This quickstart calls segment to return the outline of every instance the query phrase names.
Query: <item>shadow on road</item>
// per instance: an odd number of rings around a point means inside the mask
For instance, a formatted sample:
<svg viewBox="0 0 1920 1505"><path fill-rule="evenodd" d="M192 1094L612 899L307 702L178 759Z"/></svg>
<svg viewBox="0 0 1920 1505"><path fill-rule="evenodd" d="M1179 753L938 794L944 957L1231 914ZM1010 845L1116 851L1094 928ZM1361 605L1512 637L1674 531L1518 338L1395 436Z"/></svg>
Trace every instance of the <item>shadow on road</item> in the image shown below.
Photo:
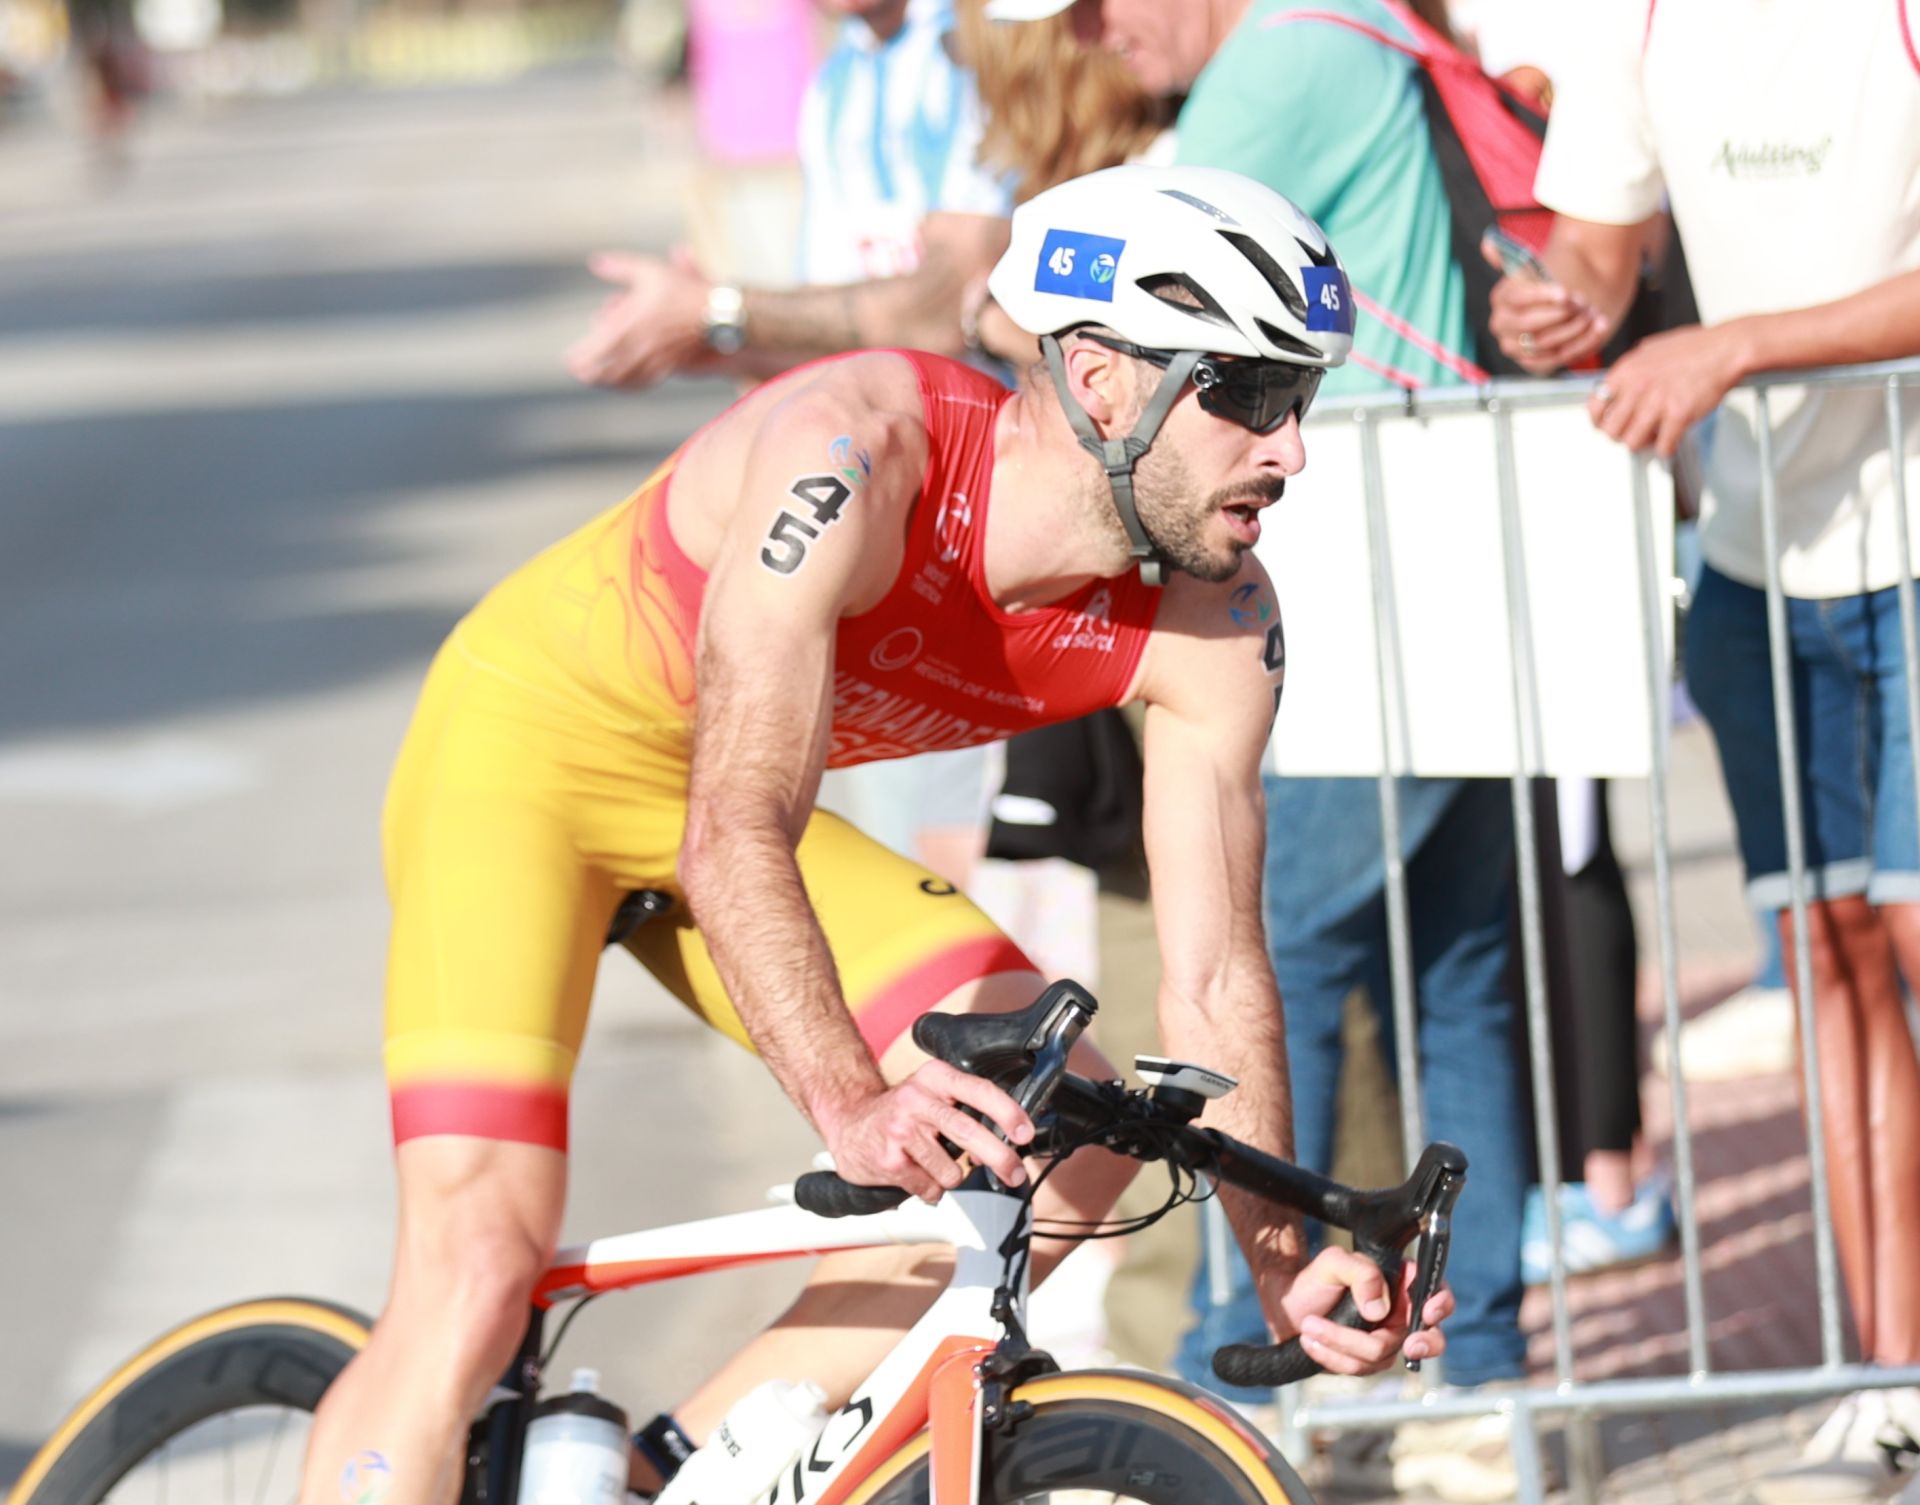
<svg viewBox="0 0 1920 1505"><path fill-rule="evenodd" d="M182 276L177 252L142 259L156 264L130 266L125 254L85 253L36 264L30 277L13 268L0 278L0 338L114 332L205 331L245 324L291 324L456 313L499 304L524 302L567 291L580 293L584 314L598 285L579 261L525 260L407 266L383 266L292 273L220 266L218 248ZM241 248L249 260L258 259L254 247Z"/></svg>
<svg viewBox="0 0 1920 1505"><path fill-rule="evenodd" d="M446 532L397 526L380 514L427 500L441 506L471 486L475 528L495 527L513 481L567 487L570 475L597 467L602 478L580 483L580 521L620 498L603 480L609 469L637 484L661 456L645 444L657 417L627 446L568 436L614 428L592 409L605 395L546 388L495 395L434 395L63 417L5 427L7 494L0 512L0 737L115 726L350 683L407 660L422 661L469 603L468 591L447 585ZM417 560L425 578L416 584L404 572Z"/></svg>

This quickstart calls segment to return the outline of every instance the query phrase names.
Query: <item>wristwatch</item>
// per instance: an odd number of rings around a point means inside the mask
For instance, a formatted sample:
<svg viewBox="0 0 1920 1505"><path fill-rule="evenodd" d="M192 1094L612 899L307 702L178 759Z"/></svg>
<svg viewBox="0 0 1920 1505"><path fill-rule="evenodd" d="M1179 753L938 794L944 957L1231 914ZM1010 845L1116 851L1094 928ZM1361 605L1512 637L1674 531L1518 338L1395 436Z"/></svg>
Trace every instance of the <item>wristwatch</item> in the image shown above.
<svg viewBox="0 0 1920 1505"><path fill-rule="evenodd" d="M709 348L721 355L732 355L741 350L746 342L746 313L743 290L736 286L715 283L709 290L703 313L703 339Z"/></svg>

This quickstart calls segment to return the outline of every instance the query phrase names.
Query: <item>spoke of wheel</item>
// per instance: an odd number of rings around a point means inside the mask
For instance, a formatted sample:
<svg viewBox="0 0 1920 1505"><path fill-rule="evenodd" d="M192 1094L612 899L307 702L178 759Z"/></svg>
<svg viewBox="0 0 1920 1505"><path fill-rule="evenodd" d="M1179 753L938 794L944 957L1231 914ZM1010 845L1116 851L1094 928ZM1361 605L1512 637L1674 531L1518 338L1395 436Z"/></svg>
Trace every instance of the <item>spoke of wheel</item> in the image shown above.
<svg viewBox="0 0 1920 1505"><path fill-rule="evenodd" d="M273 1477L280 1443L290 1412L284 1409L278 1413L273 1431L268 1444L266 1465L261 1475L259 1487L255 1494L253 1505L264 1505L268 1486Z"/></svg>

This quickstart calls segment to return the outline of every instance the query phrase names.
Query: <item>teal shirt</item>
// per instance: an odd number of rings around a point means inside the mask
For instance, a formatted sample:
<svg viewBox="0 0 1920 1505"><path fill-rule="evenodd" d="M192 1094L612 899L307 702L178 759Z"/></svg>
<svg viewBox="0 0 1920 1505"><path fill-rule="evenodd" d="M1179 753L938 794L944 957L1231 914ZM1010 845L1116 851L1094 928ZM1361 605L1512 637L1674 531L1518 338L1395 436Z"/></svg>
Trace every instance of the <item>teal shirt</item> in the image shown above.
<svg viewBox="0 0 1920 1505"><path fill-rule="evenodd" d="M1397 38L1407 34L1377 0L1254 0L1248 12L1194 83L1177 123L1177 161L1238 171L1285 194L1324 228L1357 291L1442 347L1471 358L1463 284L1451 253L1449 205L1431 147L1414 60L1365 36L1328 22L1301 20L1262 28L1264 18L1293 9L1337 10ZM1427 385L1459 382L1445 366L1362 310L1355 324L1356 354ZM1399 385L1348 360L1322 387L1330 395L1374 392Z"/></svg>

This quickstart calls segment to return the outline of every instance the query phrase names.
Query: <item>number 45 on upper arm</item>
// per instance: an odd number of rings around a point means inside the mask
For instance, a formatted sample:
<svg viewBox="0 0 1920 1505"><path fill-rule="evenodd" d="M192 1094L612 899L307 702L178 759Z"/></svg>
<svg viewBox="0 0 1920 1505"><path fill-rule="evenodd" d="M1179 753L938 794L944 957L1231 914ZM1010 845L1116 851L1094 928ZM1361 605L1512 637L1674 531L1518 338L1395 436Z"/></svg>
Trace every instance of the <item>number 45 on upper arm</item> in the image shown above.
<svg viewBox="0 0 1920 1505"><path fill-rule="evenodd" d="M762 565L777 574L790 575L805 562L810 544L839 519L852 490L845 480L830 473L800 477L790 488L789 494L811 514L811 522L793 510L784 508L775 515L760 555Z"/></svg>

